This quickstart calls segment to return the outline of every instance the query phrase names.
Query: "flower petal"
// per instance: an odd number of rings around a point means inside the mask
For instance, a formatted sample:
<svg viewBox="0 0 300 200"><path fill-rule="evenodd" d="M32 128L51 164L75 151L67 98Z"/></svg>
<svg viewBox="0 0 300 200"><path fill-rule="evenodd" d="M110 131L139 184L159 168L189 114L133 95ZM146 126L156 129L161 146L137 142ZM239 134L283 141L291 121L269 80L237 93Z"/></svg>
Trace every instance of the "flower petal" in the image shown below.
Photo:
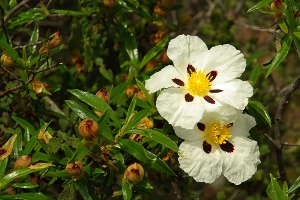
<svg viewBox="0 0 300 200"><path fill-rule="evenodd" d="M259 150L257 144L257 142L250 139L241 137L236 137L238 138L234 138L230 141L233 143L235 149L234 152L230 153L222 152L223 166L223 170L222 174L231 182L237 185L238 185L245 181L249 179L254 175L257 170L257 166L260 162L259 157Z"/></svg>
<svg viewBox="0 0 300 200"><path fill-rule="evenodd" d="M184 35L180 35L175 38L171 40L168 47L167 52L168 57L173 61L174 66L182 75L186 75L187 71L186 71L188 64L192 64L193 65L197 68L197 67L202 65L203 64L205 55L208 50L207 46L206 45L199 37L195 36Z"/></svg>
<svg viewBox="0 0 300 200"><path fill-rule="evenodd" d="M175 134L179 137L188 141L193 141L198 140L204 137L205 136L204 132L199 130L197 126L194 126L193 129L187 129L177 126L173 126L173 128L175 132Z"/></svg>
<svg viewBox="0 0 300 200"><path fill-rule="evenodd" d="M230 133L231 133L233 137L248 137L249 135L249 130L256 125L256 123L255 119L251 116L247 114L242 114L241 111L237 118L237 120L233 123L233 127L230 129Z"/></svg>
<svg viewBox="0 0 300 200"><path fill-rule="evenodd" d="M236 78L241 76L241 75L245 70L246 65L246 61L242 53L234 47L232 45L226 44L225 45L221 45L213 47L206 53L205 60L203 67L204 68L206 73L208 73L214 70L216 70L218 73L214 81L214 83L220 83L232 80Z"/></svg>
<svg viewBox="0 0 300 200"><path fill-rule="evenodd" d="M178 159L179 160L180 168L182 169L191 176L197 181L199 182L212 183L221 175L222 167L221 153L214 148L212 150L209 154L205 153L202 145L204 140L197 140L195 141L184 141L179 147L180 155Z"/></svg>
<svg viewBox="0 0 300 200"><path fill-rule="evenodd" d="M248 98L252 96L253 94L253 89L250 83L246 81L243 81L239 79L234 79L232 81L220 84L215 85L213 89L219 89L224 90L220 93L211 93L210 95L221 102L225 103L234 107L240 110L243 110L248 103Z"/></svg>
<svg viewBox="0 0 300 200"><path fill-rule="evenodd" d="M187 78L181 75L180 75L172 65L168 65L158 72L154 73L150 78L151 79L146 80L145 85L146 89L150 90L149 91L149 93L153 93L163 88L174 87L178 87L178 85L172 81L173 78L177 78L182 80L183 81L187 80L185 79Z"/></svg>
<svg viewBox="0 0 300 200"><path fill-rule="evenodd" d="M195 97L193 101L189 102L186 102L184 95L185 90L181 88L169 88L162 91L160 95L158 96L156 104L158 111L162 117L166 119L170 124L174 126L178 126L189 129L192 129L196 123L200 120L202 116L204 111L204 107L199 97Z"/></svg>

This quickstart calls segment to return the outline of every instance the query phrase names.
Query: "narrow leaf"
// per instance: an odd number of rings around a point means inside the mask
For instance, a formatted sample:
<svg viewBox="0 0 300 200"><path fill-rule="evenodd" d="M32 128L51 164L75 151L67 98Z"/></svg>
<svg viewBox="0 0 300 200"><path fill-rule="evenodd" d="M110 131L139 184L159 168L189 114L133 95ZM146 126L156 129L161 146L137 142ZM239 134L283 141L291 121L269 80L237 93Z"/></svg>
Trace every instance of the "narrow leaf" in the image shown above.
<svg viewBox="0 0 300 200"><path fill-rule="evenodd" d="M293 39L292 35L286 35L282 40L282 44L281 48L277 53L277 54L270 65L268 66L268 70L266 75L265 77L269 76L272 72L274 70L275 70L284 59L287 55L291 46Z"/></svg>
<svg viewBox="0 0 300 200"><path fill-rule="evenodd" d="M86 107L85 105L79 102L76 102L72 100L65 100L65 101L72 110L73 111L82 119L88 119L86 118L93 119L95 121L99 120L98 119L97 115Z"/></svg>
<svg viewBox="0 0 300 200"><path fill-rule="evenodd" d="M146 155L144 147L141 144L137 143L134 141L126 139L119 139L118 142L119 146L120 144L121 149L130 154L137 159L143 162L149 162L150 160L148 156Z"/></svg>
<svg viewBox="0 0 300 200"><path fill-rule="evenodd" d="M252 109L264 119L271 128L271 118L267 110L261 103L257 101L249 100L249 102L247 106L247 109L250 108Z"/></svg>
<svg viewBox="0 0 300 200"><path fill-rule="evenodd" d="M85 157L90 151L90 149L82 142L80 142L80 144L79 142L75 152L72 157L68 162L69 163L75 162Z"/></svg>
<svg viewBox="0 0 300 200"><path fill-rule="evenodd" d="M167 147L172 150L176 152L178 152L178 147L175 142L173 142L170 138L159 132L154 130L148 129L136 129L128 131L128 133L136 133L142 135L159 143L166 146Z"/></svg>
<svg viewBox="0 0 300 200"><path fill-rule="evenodd" d="M22 199L39 200L51 200L53 199L48 196L47 196L42 193L19 193L21 194L7 195L0 196L0 198L4 200L18 199Z"/></svg>
<svg viewBox="0 0 300 200"><path fill-rule="evenodd" d="M273 0L263 0L261 1L249 9L248 9L247 13L248 13L261 8L270 4Z"/></svg>
<svg viewBox="0 0 300 200"><path fill-rule="evenodd" d="M130 186L126 181L124 177L122 180L122 187L123 199L126 200L130 200L132 196L132 192Z"/></svg>
<svg viewBox="0 0 300 200"><path fill-rule="evenodd" d="M133 34L128 33L124 33L123 36L126 52L128 53L130 60L134 66L135 67L139 66L138 65L138 52L136 38Z"/></svg>
<svg viewBox="0 0 300 200"><path fill-rule="evenodd" d="M300 187L300 177L298 177L291 187L289 189L287 192L289 194L293 193L294 191Z"/></svg>

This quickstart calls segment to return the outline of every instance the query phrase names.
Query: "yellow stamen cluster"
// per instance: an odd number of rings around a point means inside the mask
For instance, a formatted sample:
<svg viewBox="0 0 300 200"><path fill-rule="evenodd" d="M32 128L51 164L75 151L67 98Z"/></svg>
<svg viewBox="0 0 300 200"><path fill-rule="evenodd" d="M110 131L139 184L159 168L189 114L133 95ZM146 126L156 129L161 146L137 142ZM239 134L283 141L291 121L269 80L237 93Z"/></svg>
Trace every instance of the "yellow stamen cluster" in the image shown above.
<svg viewBox="0 0 300 200"><path fill-rule="evenodd" d="M212 128L210 130L210 136L213 141L217 144L226 144L226 140L228 140L233 135L229 134L229 129L230 131L231 126L222 126L219 124L213 124Z"/></svg>
<svg viewBox="0 0 300 200"><path fill-rule="evenodd" d="M193 72L190 74L188 74L188 82L187 87L191 95L196 96L202 96L202 97L206 95L209 91L211 87L211 83L210 81L203 72Z"/></svg>

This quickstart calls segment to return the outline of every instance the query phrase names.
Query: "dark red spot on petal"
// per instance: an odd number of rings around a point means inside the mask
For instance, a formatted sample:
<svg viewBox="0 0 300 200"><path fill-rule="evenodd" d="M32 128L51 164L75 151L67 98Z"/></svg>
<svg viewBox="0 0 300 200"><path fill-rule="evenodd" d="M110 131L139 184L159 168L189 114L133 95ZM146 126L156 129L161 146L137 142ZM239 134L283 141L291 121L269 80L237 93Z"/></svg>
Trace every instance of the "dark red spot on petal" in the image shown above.
<svg viewBox="0 0 300 200"><path fill-rule="evenodd" d="M194 99L194 98L191 94L187 93L185 96L185 100L188 102L192 102Z"/></svg>
<svg viewBox="0 0 300 200"><path fill-rule="evenodd" d="M211 152L212 146L211 144L207 143L206 139L203 143L203 150L208 154Z"/></svg>
<svg viewBox="0 0 300 200"><path fill-rule="evenodd" d="M226 125L227 128L231 128L233 125L233 123L230 123Z"/></svg>
<svg viewBox="0 0 300 200"><path fill-rule="evenodd" d="M2 148L0 148L0 156L6 153L8 151L6 149Z"/></svg>
<svg viewBox="0 0 300 200"><path fill-rule="evenodd" d="M219 93L223 91L224 90L218 89L214 89L209 91L211 93Z"/></svg>
<svg viewBox="0 0 300 200"><path fill-rule="evenodd" d="M194 67L190 64L188 64L187 71L187 73L191 76L192 73L196 71Z"/></svg>
<svg viewBox="0 0 300 200"><path fill-rule="evenodd" d="M217 71L213 70L214 71L209 72L206 76L211 83L214 79L215 79L217 75Z"/></svg>
<svg viewBox="0 0 300 200"><path fill-rule="evenodd" d="M221 144L220 147L223 151L230 153L232 153L234 151L234 147L233 144L226 140L226 142L225 140L226 144Z"/></svg>
<svg viewBox="0 0 300 200"><path fill-rule="evenodd" d="M184 86L184 82L182 80L175 78L171 80L176 84L180 86Z"/></svg>
<svg viewBox="0 0 300 200"><path fill-rule="evenodd" d="M215 101L210 97L206 95L206 96L203 97L208 103L215 104Z"/></svg>
<svg viewBox="0 0 300 200"><path fill-rule="evenodd" d="M201 123L197 123L197 126L200 131L204 131L205 129L205 124Z"/></svg>

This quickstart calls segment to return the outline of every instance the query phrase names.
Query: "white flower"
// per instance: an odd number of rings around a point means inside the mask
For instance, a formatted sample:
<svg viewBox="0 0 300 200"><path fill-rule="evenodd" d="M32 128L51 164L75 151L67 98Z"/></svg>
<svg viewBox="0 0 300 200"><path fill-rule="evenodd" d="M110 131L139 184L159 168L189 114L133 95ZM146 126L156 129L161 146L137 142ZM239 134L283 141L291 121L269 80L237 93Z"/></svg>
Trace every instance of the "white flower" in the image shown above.
<svg viewBox="0 0 300 200"><path fill-rule="evenodd" d="M246 114L238 114L236 121L232 123L229 118L225 120L219 119L218 113L205 113L204 118L191 129L184 129L180 127L174 127L176 135L186 140L179 146L179 163L181 168L198 182L212 183L222 174L231 182L238 185L252 177L252 176L257 170L257 166L260 162L259 157L259 150L256 141L247 138L249 135L249 131L256 123L253 117Z"/></svg>
<svg viewBox="0 0 300 200"><path fill-rule="evenodd" d="M174 68L171 64L167 66L160 71L152 75L146 82L146 87L151 94L163 88L168 88L161 92L157 99L156 105L159 113L172 125L190 129L202 118L204 111L211 111L218 107L225 105L229 105L240 110L244 109L248 102L248 98L252 96L253 92L253 88L249 82L235 79L240 76L245 69L246 63L243 54L234 47L228 44L216 46L208 50L207 46L200 38L193 36L181 35L170 41L167 52L168 57L173 61Z"/></svg>

